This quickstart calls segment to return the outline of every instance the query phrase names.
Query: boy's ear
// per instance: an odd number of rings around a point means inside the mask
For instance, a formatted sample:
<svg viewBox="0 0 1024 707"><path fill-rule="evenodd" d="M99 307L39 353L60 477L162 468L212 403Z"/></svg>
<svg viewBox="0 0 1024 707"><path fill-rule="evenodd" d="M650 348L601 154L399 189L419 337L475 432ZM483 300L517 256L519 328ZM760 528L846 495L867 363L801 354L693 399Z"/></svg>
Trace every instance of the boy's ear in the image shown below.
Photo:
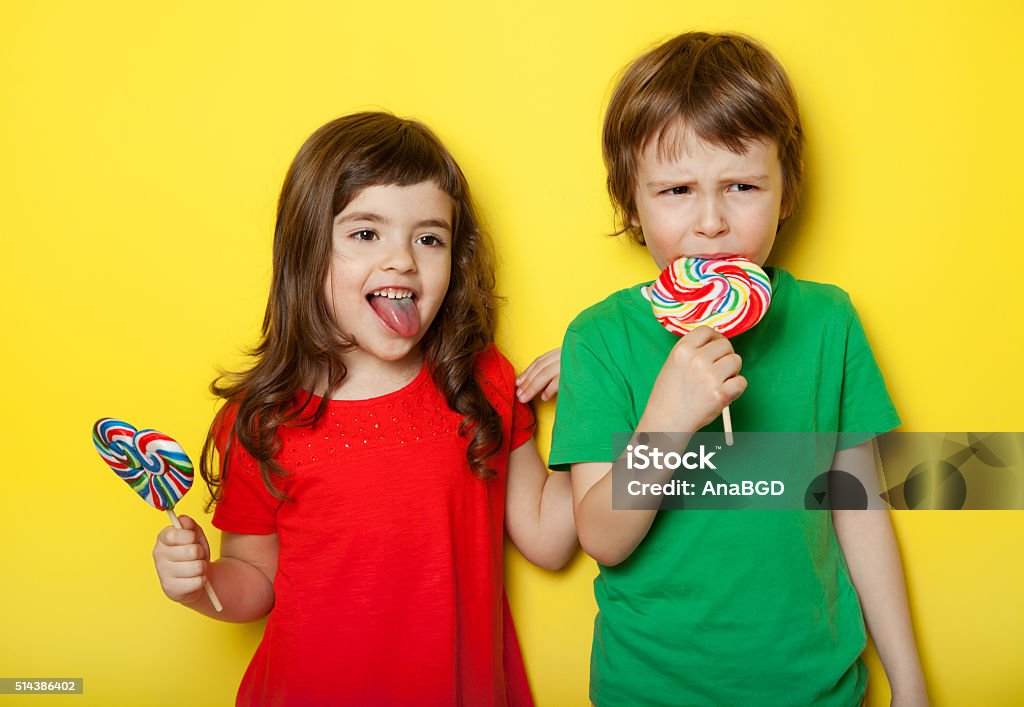
<svg viewBox="0 0 1024 707"><path fill-rule="evenodd" d="M789 195L790 198L784 200L783 208L780 211L780 223L785 220L791 217L795 211L795 205L797 200L796 195ZM804 166L802 160L800 160L797 170L797 175L802 175ZM795 190L796 194L800 194L798 188Z"/></svg>
<svg viewBox="0 0 1024 707"><path fill-rule="evenodd" d="M633 234L637 242L641 245L646 246L646 243L640 222L637 217L632 217L629 222L629 227L633 230Z"/></svg>
<svg viewBox="0 0 1024 707"><path fill-rule="evenodd" d="M795 213L796 210L795 199L787 199L780 210L779 219L780 222L787 220Z"/></svg>

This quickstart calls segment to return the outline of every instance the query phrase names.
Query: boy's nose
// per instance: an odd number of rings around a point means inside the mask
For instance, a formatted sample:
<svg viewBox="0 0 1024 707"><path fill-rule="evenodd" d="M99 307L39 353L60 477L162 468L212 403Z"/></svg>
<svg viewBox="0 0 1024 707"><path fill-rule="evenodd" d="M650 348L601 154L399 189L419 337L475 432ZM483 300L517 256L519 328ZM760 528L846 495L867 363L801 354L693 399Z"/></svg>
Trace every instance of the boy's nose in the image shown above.
<svg viewBox="0 0 1024 707"><path fill-rule="evenodd" d="M722 205L717 197L710 197L703 200L698 217L696 228L697 234L705 237L712 238L725 234L728 229Z"/></svg>

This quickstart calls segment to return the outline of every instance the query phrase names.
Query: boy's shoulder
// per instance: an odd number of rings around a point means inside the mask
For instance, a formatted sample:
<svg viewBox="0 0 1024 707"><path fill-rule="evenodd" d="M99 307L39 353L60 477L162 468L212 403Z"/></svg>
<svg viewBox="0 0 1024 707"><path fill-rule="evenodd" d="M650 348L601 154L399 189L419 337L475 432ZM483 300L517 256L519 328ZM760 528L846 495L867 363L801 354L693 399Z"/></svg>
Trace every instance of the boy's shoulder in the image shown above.
<svg viewBox="0 0 1024 707"><path fill-rule="evenodd" d="M837 285L810 280L798 279L787 271L780 268L775 268L775 272L782 282L789 282L805 297L818 298L833 302L850 301L848 293Z"/></svg>
<svg viewBox="0 0 1024 707"><path fill-rule="evenodd" d="M780 292L786 292L791 300L802 309L820 311L833 315L852 314L854 310L850 296L846 291L836 285L808 280L797 279L790 273L780 268L775 268L775 275L778 280L775 288Z"/></svg>
<svg viewBox="0 0 1024 707"><path fill-rule="evenodd" d="M637 318L650 319L650 307L641 299L640 288L649 283L641 283L612 293L600 301L586 308L572 320L569 326L569 330L580 332L585 332L603 329L610 327L617 328L632 319Z"/></svg>

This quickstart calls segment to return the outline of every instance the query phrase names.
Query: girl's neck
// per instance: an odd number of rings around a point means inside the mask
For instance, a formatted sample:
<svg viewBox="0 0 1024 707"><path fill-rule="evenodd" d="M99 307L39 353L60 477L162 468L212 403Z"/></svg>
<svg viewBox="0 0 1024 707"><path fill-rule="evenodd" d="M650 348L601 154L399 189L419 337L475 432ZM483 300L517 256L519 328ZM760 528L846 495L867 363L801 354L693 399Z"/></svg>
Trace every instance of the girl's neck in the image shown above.
<svg viewBox="0 0 1024 707"><path fill-rule="evenodd" d="M380 359L364 351L357 349L344 355L343 362L347 370L346 376L339 387L329 397L338 400L364 400L382 396L403 388L416 378L423 366L423 356L418 346L405 357L396 361L388 361Z"/></svg>

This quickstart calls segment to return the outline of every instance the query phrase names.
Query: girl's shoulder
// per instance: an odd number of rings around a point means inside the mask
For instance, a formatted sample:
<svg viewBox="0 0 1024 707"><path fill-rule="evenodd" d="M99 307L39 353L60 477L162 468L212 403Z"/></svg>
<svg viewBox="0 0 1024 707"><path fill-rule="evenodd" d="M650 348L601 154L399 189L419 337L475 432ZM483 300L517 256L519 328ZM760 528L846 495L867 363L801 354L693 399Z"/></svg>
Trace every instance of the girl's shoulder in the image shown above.
<svg viewBox="0 0 1024 707"><path fill-rule="evenodd" d="M232 432L238 413L238 409L239 405L237 401L227 400L219 409L216 413L211 424L210 434L218 454L223 454Z"/></svg>
<svg viewBox="0 0 1024 707"><path fill-rule="evenodd" d="M505 450L514 449L532 434L535 423L535 417L528 403L523 403L517 398L514 366L493 342L477 355L475 363L477 380L484 395L501 420L506 442L512 445Z"/></svg>
<svg viewBox="0 0 1024 707"><path fill-rule="evenodd" d="M476 371L477 379L485 396L501 417L507 418L517 409L524 405L517 398L515 381L516 377L514 366L495 344L491 343L488 347L477 355L476 364Z"/></svg>
<svg viewBox="0 0 1024 707"><path fill-rule="evenodd" d="M513 365L503 353L498 349L497 345L492 342L476 356L475 367L477 376L481 383L497 388L503 392L514 389L515 374Z"/></svg>

